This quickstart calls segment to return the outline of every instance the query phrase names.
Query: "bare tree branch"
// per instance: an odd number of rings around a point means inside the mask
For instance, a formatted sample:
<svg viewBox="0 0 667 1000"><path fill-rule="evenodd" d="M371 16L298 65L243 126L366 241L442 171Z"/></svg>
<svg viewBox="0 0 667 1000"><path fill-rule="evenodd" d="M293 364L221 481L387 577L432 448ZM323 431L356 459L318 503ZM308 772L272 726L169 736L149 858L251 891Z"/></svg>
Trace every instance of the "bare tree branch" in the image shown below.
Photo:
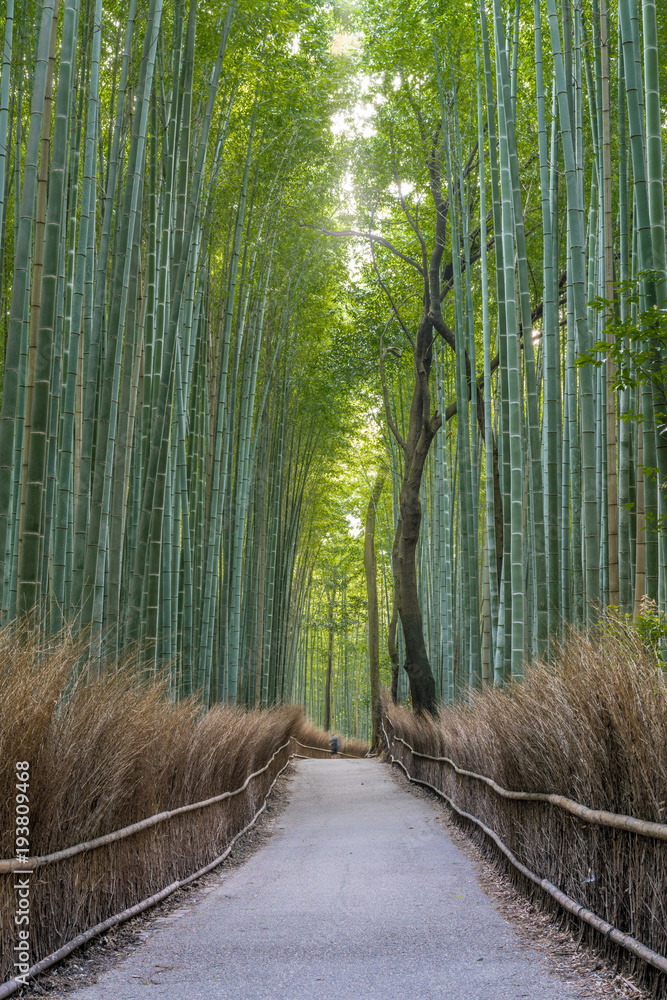
<svg viewBox="0 0 667 1000"><path fill-rule="evenodd" d="M409 224L419 241L422 253L422 270L425 287L424 291L425 301L427 304L429 300L428 266L428 255L424 238L416 222L412 217L402 194L399 177L397 172L395 150L393 136L393 130L390 126L389 131L390 146L392 155L392 166L393 174L401 207Z"/></svg>
<svg viewBox="0 0 667 1000"><path fill-rule="evenodd" d="M388 299L394 313L412 347L414 348L414 341L409 332L390 292L380 273L372 241L370 247L373 264L378 282L385 293ZM371 217L371 222L373 222L377 202Z"/></svg>
<svg viewBox="0 0 667 1000"><path fill-rule="evenodd" d="M383 341L384 335L393 317L389 318L380 339L379 365L385 411L388 425L394 436L400 448L405 452L406 450L406 443L399 431L392 417L384 367L384 358L387 353L390 353L390 349L383 349Z"/></svg>
<svg viewBox="0 0 667 1000"><path fill-rule="evenodd" d="M381 245L408 264L412 266L420 275L423 275L423 269L415 260L401 252L390 243L379 235L372 233L364 233L360 231L352 229L340 230L328 230L308 223L302 222L300 227L315 229L323 235L339 237L351 237L365 239Z"/></svg>

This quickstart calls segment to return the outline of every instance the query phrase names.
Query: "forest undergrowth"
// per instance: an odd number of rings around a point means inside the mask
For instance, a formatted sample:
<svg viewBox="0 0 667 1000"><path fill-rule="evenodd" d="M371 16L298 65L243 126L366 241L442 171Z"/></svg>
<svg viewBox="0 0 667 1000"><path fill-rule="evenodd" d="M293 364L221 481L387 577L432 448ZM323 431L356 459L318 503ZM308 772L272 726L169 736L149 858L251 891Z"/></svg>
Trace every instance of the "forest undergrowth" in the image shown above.
<svg viewBox="0 0 667 1000"><path fill-rule="evenodd" d="M634 627L615 618L596 631L569 633L550 665L542 662L526 669L524 681L475 693L467 703L444 708L438 719L416 715L384 698L392 754L404 763L411 775L441 789L457 806L488 825L525 866L615 926L660 954L667 954L667 842L636 833L585 822L550 803L504 799L481 781L456 774L450 765L418 757L393 738L394 733L421 754L452 759L459 767L493 779L511 791L557 793L589 807L661 824L667 823L667 675ZM628 964L658 996L667 996L665 977L632 961Z"/></svg>
<svg viewBox="0 0 667 1000"><path fill-rule="evenodd" d="M0 630L0 859L14 858L18 763L29 763L27 795L30 857L44 856L104 835L151 816L239 788L250 774L264 767L276 755L269 768L251 782L243 794L167 820L124 839L37 869L30 879L30 955L33 963L95 924L196 871L220 855L234 835L246 825L260 807L273 780L292 753L320 756L290 740L328 750L329 733L314 728L297 705L285 705L267 710L244 710L217 705L205 712L193 697L176 705L167 697L168 679L141 682L141 664L111 665L93 676L82 666L83 644L66 641L48 644L22 641L14 630ZM14 974L12 951L16 927L7 919L0 933L1 976L4 981ZM4 914L15 911L14 874L3 872L0 876L0 908ZM363 757L368 744L342 740L342 751Z"/></svg>

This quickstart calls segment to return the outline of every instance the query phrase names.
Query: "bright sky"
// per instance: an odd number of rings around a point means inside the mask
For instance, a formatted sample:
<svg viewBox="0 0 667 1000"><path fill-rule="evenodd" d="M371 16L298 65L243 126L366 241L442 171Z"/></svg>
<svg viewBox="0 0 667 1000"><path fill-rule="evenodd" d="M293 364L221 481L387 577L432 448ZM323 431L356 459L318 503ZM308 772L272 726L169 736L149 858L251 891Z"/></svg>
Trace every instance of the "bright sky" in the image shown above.
<svg viewBox="0 0 667 1000"><path fill-rule="evenodd" d="M349 527L349 534L354 538L359 537L362 533L362 522L360 518L350 513L345 514Z"/></svg>

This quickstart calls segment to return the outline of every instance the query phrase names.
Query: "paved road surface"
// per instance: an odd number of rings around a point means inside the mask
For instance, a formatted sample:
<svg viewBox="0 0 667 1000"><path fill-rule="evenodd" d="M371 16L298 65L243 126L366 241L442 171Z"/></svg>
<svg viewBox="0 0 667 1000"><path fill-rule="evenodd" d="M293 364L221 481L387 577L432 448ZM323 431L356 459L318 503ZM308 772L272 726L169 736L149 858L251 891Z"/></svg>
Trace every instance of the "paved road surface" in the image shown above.
<svg viewBox="0 0 667 1000"><path fill-rule="evenodd" d="M291 789L291 799L270 841L243 866L224 878L202 899L183 908L149 930L144 942L116 967L103 974L99 982L70 996L74 1000L355 1000L574 1000L576 994L549 971L541 955L520 945L516 934L478 887L473 867L436 822L437 807L400 787L382 763L339 759L299 761Z"/></svg>

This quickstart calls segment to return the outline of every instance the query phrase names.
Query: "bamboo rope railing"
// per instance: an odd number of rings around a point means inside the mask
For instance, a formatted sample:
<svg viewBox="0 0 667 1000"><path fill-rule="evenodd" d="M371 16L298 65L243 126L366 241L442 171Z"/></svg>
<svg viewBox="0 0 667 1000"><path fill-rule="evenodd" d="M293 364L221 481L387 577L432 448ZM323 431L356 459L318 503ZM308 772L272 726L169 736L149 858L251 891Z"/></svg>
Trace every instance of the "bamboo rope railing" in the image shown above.
<svg viewBox="0 0 667 1000"><path fill-rule="evenodd" d="M285 765L279 770L267 792L262 805L247 825L234 836L223 853L193 874L181 880L177 880L155 894L112 916L83 932L54 952L36 963L19 979L13 978L0 985L0 1000L12 995L20 989L24 982L33 979L62 960L74 951L99 935L141 913L162 901L173 893L213 870L228 857L238 839L252 827L265 809L270 795L278 779L289 765L292 759L292 754ZM278 753L289 744L284 744L271 758L270 764ZM263 772L259 771L248 777L253 777ZM205 805L211 800L206 800ZM193 808L202 804L198 803Z"/></svg>
<svg viewBox="0 0 667 1000"><path fill-rule="evenodd" d="M391 744L383 722L382 726L390 762L402 768L409 781L429 789L446 802L453 812L463 819L478 827L494 844L520 874L544 891L568 912L600 933L606 938L629 952L661 972L667 973L667 957L656 952L600 917L564 893L552 883L538 876L521 863L495 832L476 817L464 811L445 793L430 783L412 776L405 765L391 753ZM394 739L402 743L410 750L410 745L394 733ZM461 772L472 777L483 777L471 772ZM428 759L429 755L415 754ZM386 717L392 729L391 720ZM441 758L429 758L437 761Z"/></svg>
<svg viewBox="0 0 667 1000"><path fill-rule="evenodd" d="M324 753L330 754L330 750L323 747L320 747L303 744L293 736L289 738L303 748L314 750ZM340 750L337 751L337 755L351 758L352 759L366 759L353 754L349 754Z"/></svg>
<svg viewBox="0 0 667 1000"><path fill-rule="evenodd" d="M54 863L126 838L178 815L206 807L238 795L246 790L251 780L268 770L278 754L289 746L289 739L278 748L265 766L249 775L241 787L235 790L222 793L204 800L159 813L115 831L51 854L39 857L29 857L24 860L14 858L0 860L0 874L17 872L28 873L46 865Z"/></svg>
<svg viewBox="0 0 667 1000"><path fill-rule="evenodd" d="M305 745L292 736L278 748L265 766L249 775L241 787L232 791L228 791L201 801L158 813L120 829L96 838L44 856L30 857L24 860L15 858L0 860L0 874L19 872L28 873L46 865L52 864L126 838L176 816L215 804L238 795L246 790L251 780L268 770L277 755L289 746L290 740L305 748L330 753L325 748ZM340 755L357 759L354 755L348 754L338 751Z"/></svg>
<svg viewBox="0 0 667 1000"><path fill-rule="evenodd" d="M559 794L549 793L515 791L504 788L488 777L459 767L454 761L447 757L437 757L417 751L393 731L394 739L404 744L414 756L447 764L459 775L472 778L484 783L500 796L504 798L523 801L538 801L550 803L588 823L627 831L667 842L667 825L650 821L641 820L627 815L614 813L604 810L595 810ZM394 729L391 719L386 719Z"/></svg>
<svg viewBox="0 0 667 1000"><path fill-rule="evenodd" d="M265 766L250 774L239 788L197 802L159 813L110 833L45 856L0 860L0 874L10 874L16 872L29 873L39 868L124 839L176 816L206 807L234 797L244 792L252 780L268 770L275 759L292 741L303 748L329 753L325 748L303 744L291 735L274 753ZM13 994L23 985L22 979L31 980L95 937L135 916L160 902L176 891L212 870L228 857L236 841L252 827L266 807L270 795L278 779L288 766L293 757L302 755L290 754L288 761L277 774L267 792L262 805L247 825L233 837L223 854L185 879L178 880L144 900L86 930L54 952L34 964L21 980L12 979L0 985L0 1000ZM341 754L347 757L356 757L350 754Z"/></svg>

